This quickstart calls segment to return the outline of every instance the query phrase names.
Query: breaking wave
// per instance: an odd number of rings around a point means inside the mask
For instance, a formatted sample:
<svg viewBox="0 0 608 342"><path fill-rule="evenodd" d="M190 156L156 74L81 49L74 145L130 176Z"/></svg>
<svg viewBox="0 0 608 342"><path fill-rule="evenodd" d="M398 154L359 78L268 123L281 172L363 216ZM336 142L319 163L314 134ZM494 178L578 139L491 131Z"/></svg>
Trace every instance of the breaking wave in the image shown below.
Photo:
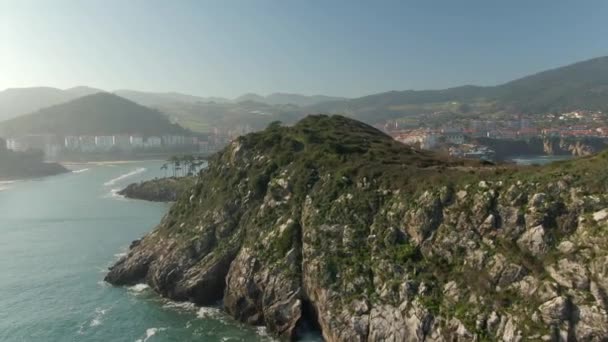
<svg viewBox="0 0 608 342"><path fill-rule="evenodd" d="M104 186L111 186L123 180L138 174L145 172L148 169L144 168L137 168L137 169L119 176L104 183Z"/></svg>

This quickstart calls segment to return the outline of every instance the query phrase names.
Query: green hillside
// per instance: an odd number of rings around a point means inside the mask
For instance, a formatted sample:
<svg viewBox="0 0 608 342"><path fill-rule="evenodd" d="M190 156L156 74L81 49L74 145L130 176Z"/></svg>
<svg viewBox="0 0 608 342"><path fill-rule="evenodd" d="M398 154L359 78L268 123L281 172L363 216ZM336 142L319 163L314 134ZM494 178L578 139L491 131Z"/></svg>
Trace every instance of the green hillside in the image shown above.
<svg viewBox="0 0 608 342"><path fill-rule="evenodd" d="M66 103L46 108L34 113L16 118L0 123L0 133L6 136L32 134L80 135L125 134L160 135L169 133L176 134L184 134L188 132L178 125L171 123L167 117L160 112L140 105L115 95L107 93L99 93L82 97Z"/></svg>
<svg viewBox="0 0 608 342"><path fill-rule="evenodd" d="M467 115L475 114L490 115L497 113L535 113L560 112L579 109L596 110L608 110L608 57L600 57L532 75L500 85L488 87L472 86L464 86L440 90L406 91L394 91L376 94L345 101L335 101L309 107L310 112L346 113L350 116L372 123L424 113L443 111Z"/></svg>

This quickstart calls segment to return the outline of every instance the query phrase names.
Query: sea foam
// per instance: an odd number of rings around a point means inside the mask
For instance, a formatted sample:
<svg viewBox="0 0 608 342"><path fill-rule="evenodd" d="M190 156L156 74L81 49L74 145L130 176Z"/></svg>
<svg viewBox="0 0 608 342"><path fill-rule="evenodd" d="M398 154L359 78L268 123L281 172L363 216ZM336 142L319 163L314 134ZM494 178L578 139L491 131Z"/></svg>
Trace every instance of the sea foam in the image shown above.
<svg viewBox="0 0 608 342"><path fill-rule="evenodd" d="M85 172L91 170L88 168L84 168L86 169L73 170L72 173L76 173L76 174Z"/></svg>
<svg viewBox="0 0 608 342"><path fill-rule="evenodd" d="M139 284L138 284L128 287L128 290L136 293L140 293L148 289L149 287L149 285L141 283Z"/></svg>
<svg viewBox="0 0 608 342"><path fill-rule="evenodd" d="M163 331L167 329L165 328L149 328L146 330L145 337L142 339L137 339L136 342L145 342L155 335L160 331Z"/></svg>
<svg viewBox="0 0 608 342"><path fill-rule="evenodd" d="M134 170L119 176L104 183L104 186L111 186L123 180L138 174L145 172L148 169L144 168L138 168Z"/></svg>

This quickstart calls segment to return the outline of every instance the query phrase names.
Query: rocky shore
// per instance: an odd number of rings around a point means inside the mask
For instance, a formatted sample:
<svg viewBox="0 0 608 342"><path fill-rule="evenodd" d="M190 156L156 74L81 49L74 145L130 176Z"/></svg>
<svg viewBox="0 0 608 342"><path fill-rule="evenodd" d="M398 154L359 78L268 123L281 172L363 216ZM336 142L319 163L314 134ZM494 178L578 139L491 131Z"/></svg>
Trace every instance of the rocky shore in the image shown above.
<svg viewBox="0 0 608 342"><path fill-rule="evenodd" d="M196 179L195 177L173 177L169 178L160 178L131 184L119 192L119 194L128 198L135 199L158 202L173 202L177 200L179 196L195 185Z"/></svg>
<svg viewBox="0 0 608 342"><path fill-rule="evenodd" d="M112 267L105 280L118 286L145 282L161 296L208 306L222 300L224 309L236 319L254 325L265 325L272 333L287 339L296 339L304 327L318 327L326 341L608 341L608 157L608 153L541 167L488 166L469 161L447 159L400 144L370 126L343 117L310 116L292 127L270 126L266 131L241 137L211 159L197 182L175 203L156 229L131 245L129 253Z"/></svg>

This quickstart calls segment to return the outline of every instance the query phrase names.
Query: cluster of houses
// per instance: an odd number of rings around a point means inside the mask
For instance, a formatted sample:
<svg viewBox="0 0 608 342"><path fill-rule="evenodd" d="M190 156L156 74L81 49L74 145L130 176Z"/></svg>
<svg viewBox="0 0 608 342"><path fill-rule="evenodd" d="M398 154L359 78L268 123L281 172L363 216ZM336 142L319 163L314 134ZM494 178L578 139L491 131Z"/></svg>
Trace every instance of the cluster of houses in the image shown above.
<svg viewBox="0 0 608 342"><path fill-rule="evenodd" d="M465 135L463 131L451 129L434 130L426 129L418 129L409 131L391 132L394 139L403 143L412 145L416 145L423 149L427 149L430 150L435 148L441 144L450 144L459 145L465 143Z"/></svg>

